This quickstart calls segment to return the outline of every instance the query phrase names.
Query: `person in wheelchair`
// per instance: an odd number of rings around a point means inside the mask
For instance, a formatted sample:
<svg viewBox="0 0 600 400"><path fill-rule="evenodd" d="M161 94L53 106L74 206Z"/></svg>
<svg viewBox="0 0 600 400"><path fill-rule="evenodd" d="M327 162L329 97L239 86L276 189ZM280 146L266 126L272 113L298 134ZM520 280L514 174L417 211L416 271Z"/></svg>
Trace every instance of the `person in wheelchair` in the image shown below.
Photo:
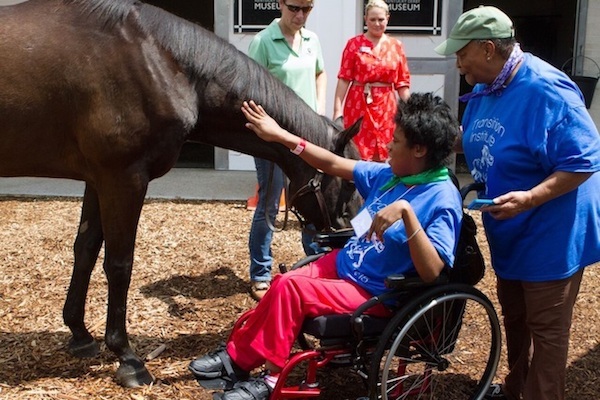
<svg viewBox="0 0 600 400"><path fill-rule="evenodd" d="M336 249L306 266L275 277L271 287L242 327L232 333L225 347L192 361L188 367L198 380L224 379L230 382L220 399L267 399L275 386L279 372L286 363L305 318L331 314L351 313L371 297L387 292L384 281L387 276L396 273L416 273L426 282L434 281L446 266L452 266L462 218L462 199L445 166L460 129L449 106L440 98L429 93L413 93L406 102L399 102L395 119L396 127L389 149L389 163L366 162L342 158L283 129L254 101L244 102L242 110L248 121L247 126L264 140L281 143L313 167L354 182L365 201L362 210L353 221L354 235L342 249ZM370 311L371 315L388 316L391 312L381 304ZM250 371L265 364L266 372L257 378L249 378Z"/></svg>

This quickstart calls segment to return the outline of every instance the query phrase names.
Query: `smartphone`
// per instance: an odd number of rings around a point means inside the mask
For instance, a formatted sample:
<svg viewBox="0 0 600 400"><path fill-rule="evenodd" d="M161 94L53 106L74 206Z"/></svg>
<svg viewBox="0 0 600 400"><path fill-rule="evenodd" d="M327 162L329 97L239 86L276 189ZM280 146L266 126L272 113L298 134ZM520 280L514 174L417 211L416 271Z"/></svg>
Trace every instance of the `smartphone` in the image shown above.
<svg viewBox="0 0 600 400"><path fill-rule="evenodd" d="M473 210L479 210L484 207L491 205L493 205L493 199L480 199L476 198L468 205L468 209Z"/></svg>

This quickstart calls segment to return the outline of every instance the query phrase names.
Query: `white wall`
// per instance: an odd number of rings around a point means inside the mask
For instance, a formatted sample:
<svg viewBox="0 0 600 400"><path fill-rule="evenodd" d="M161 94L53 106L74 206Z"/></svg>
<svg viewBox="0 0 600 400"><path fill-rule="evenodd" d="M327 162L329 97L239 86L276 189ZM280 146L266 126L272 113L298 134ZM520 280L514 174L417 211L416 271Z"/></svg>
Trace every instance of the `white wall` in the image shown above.
<svg viewBox="0 0 600 400"><path fill-rule="evenodd" d="M356 2L345 0L317 0L314 8L309 17L306 25L307 29L314 31L318 36L322 46L325 65L328 78L327 91L327 115L332 118L333 110L333 103L337 81L337 75L341 61L341 57L345 43L350 37L354 36L359 32L362 19L362 12Z"/></svg>

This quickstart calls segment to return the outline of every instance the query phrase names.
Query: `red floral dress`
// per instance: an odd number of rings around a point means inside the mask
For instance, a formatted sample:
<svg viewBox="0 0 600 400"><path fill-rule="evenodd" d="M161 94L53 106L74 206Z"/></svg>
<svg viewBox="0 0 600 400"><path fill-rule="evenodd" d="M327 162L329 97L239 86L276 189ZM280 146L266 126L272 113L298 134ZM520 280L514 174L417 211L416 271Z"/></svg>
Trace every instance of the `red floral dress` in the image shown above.
<svg viewBox="0 0 600 400"><path fill-rule="evenodd" d="M394 119L397 105L396 92L399 88L410 86L410 75L403 46L399 41L387 35L387 40L380 42L378 49L374 49L373 43L363 34L350 39L347 43L342 56L341 66L337 77L351 82L345 101L343 114L345 127L352 125L359 117L363 117L361 129L354 139L363 160L370 160L374 159L385 160L388 156L387 144L392 140L395 124ZM370 90L370 95L367 95L366 83L372 83Z"/></svg>

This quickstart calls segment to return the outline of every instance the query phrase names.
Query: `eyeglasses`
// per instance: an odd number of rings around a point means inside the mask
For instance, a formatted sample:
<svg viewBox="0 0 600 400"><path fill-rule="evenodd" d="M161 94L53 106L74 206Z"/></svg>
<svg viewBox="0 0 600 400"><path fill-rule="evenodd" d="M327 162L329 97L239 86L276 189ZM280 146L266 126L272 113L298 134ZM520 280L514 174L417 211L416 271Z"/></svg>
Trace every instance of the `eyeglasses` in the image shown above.
<svg viewBox="0 0 600 400"><path fill-rule="evenodd" d="M313 5L302 7L301 6L289 5L288 4L284 2L284 4L288 9L291 12L295 14L301 11L305 14L311 12L314 6Z"/></svg>

